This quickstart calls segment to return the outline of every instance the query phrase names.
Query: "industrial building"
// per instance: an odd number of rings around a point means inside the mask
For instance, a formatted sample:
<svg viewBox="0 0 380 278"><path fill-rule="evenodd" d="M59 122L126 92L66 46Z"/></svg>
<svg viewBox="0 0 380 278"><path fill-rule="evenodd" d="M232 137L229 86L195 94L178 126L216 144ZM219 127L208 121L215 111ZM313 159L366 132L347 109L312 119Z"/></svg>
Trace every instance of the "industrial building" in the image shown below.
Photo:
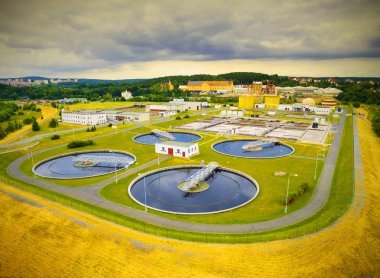
<svg viewBox="0 0 380 278"><path fill-rule="evenodd" d="M121 93L121 97L122 97L126 100L127 100L133 97L131 92L128 92L126 89L126 91Z"/></svg>
<svg viewBox="0 0 380 278"><path fill-rule="evenodd" d="M150 113L144 112L125 111L111 110L105 110L104 113L106 113L108 120L117 121L121 121L125 120L132 121L140 121L138 122L145 121L149 121L150 119Z"/></svg>
<svg viewBox="0 0 380 278"><path fill-rule="evenodd" d="M182 99L176 99L174 100L169 102L165 104L155 104L147 105L146 108L146 112L154 112L158 113L164 111L176 111L178 110L182 112L188 110L200 110L204 108L209 106L207 102L186 102Z"/></svg>
<svg viewBox="0 0 380 278"><path fill-rule="evenodd" d="M103 124L107 123L107 116L105 113L98 111L81 111L77 112L63 112L61 116L61 118L62 122L67 123L79 124L84 125L96 125Z"/></svg>
<svg viewBox="0 0 380 278"><path fill-rule="evenodd" d="M328 115L333 112L331 107L321 106L316 106L303 103L297 103L293 104L279 104L277 110L285 111L302 112L312 112L318 115Z"/></svg>
<svg viewBox="0 0 380 278"><path fill-rule="evenodd" d="M159 142L155 144L155 152L159 154L170 155L178 157L183 157L188 158L193 156L199 154L199 148L198 143L191 142L187 143L188 142L167 141L162 141L164 142Z"/></svg>
<svg viewBox="0 0 380 278"><path fill-rule="evenodd" d="M233 92L234 88L234 85L232 81L189 81L187 85L187 89L188 91L197 92L202 92L204 93L222 91L228 91Z"/></svg>

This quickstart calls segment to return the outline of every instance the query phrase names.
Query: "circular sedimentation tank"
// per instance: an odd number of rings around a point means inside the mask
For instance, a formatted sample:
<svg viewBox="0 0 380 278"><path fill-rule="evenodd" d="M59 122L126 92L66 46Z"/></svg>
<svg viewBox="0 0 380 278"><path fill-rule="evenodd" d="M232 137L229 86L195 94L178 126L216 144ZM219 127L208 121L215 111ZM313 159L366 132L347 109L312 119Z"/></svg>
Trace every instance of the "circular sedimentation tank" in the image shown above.
<svg viewBox="0 0 380 278"><path fill-rule="evenodd" d="M44 160L36 164L32 171L37 175L48 178L61 179L72 179L85 178L103 175L125 169L130 165L134 163L136 159L134 155L119 151L91 151L87 152L78 152L52 157Z"/></svg>
<svg viewBox="0 0 380 278"><path fill-rule="evenodd" d="M148 173L133 180L129 186L129 195L133 200L141 205L159 211L177 214L208 214L221 212L231 210L245 205L253 200L257 195L259 191L259 187L256 181L247 175L234 170L223 168L218 168L199 187L199 192L187 192L182 190L179 185L202 168L199 166L175 166L177 167L165 168Z"/></svg>
<svg viewBox="0 0 380 278"><path fill-rule="evenodd" d="M149 133L135 136L132 141L134 141L141 144L149 145L153 145L160 141L165 141L165 139L157 135L152 132L153 133ZM167 132L174 137L173 141L191 143L189 142L194 142L199 141L202 137L199 135L191 133L183 132Z"/></svg>
<svg viewBox="0 0 380 278"><path fill-rule="evenodd" d="M243 147L247 144L259 140L244 139L239 140L227 140L219 142L213 144L211 148L215 151L222 154L235 157L248 158L277 158L286 156L291 154L294 152L294 148L290 146L283 143L278 142L273 144L266 144L259 146L253 148L249 150L245 150Z"/></svg>

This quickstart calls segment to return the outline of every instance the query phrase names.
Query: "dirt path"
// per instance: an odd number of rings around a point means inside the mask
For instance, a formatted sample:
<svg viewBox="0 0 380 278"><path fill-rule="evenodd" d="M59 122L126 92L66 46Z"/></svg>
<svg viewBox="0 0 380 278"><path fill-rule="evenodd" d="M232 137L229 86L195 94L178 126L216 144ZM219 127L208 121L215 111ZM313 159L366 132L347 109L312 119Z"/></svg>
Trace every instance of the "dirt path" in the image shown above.
<svg viewBox="0 0 380 278"><path fill-rule="evenodd" d="M192 243L176 241L143 234L68 208L15 188L0 184L0 276L9 276L58 277L62 276L121 277L253 277L316 277L380 277L380 232L380 190L378 182L380 178L380 148L372 148L380 145L380 139L375 137L368 122L358 119L358 123L362 155L362 165L365 172L365 184L357 185L354 203L346 215L331 227L313 235L298 239L265 243L238 245L227 245Z"/></svg>

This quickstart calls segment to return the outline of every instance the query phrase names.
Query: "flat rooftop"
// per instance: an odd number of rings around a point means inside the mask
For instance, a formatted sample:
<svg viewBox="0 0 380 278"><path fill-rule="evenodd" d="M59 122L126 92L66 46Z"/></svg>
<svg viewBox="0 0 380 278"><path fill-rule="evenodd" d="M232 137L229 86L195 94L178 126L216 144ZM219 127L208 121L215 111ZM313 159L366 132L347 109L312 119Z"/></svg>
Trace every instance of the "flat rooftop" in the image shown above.
<svg viewBox="0 0 380 278"><path fill-rule="evenodd" d="M189 147L195 144L198 144L195 142L186 142L170 141L161 141L163 142L159 142L156 144L161 144L173 146L178 147Z"/></svg>

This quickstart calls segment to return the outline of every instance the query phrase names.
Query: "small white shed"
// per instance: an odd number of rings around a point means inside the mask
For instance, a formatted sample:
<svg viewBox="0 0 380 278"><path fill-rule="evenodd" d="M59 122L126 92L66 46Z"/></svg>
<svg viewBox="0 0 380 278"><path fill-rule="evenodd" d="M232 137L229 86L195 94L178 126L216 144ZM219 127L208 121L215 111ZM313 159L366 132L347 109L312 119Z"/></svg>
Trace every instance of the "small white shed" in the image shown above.
<svg viewBox="0 0 380 278"><path fill-rule="evenodd" d="M190 142L191 143L172 141L162 141L164 142L159 142L155 144L155 152L159 154L171 155L173 156L180 157L184 157L188 158L199 154L199 148L198 143Z"/></svg>

